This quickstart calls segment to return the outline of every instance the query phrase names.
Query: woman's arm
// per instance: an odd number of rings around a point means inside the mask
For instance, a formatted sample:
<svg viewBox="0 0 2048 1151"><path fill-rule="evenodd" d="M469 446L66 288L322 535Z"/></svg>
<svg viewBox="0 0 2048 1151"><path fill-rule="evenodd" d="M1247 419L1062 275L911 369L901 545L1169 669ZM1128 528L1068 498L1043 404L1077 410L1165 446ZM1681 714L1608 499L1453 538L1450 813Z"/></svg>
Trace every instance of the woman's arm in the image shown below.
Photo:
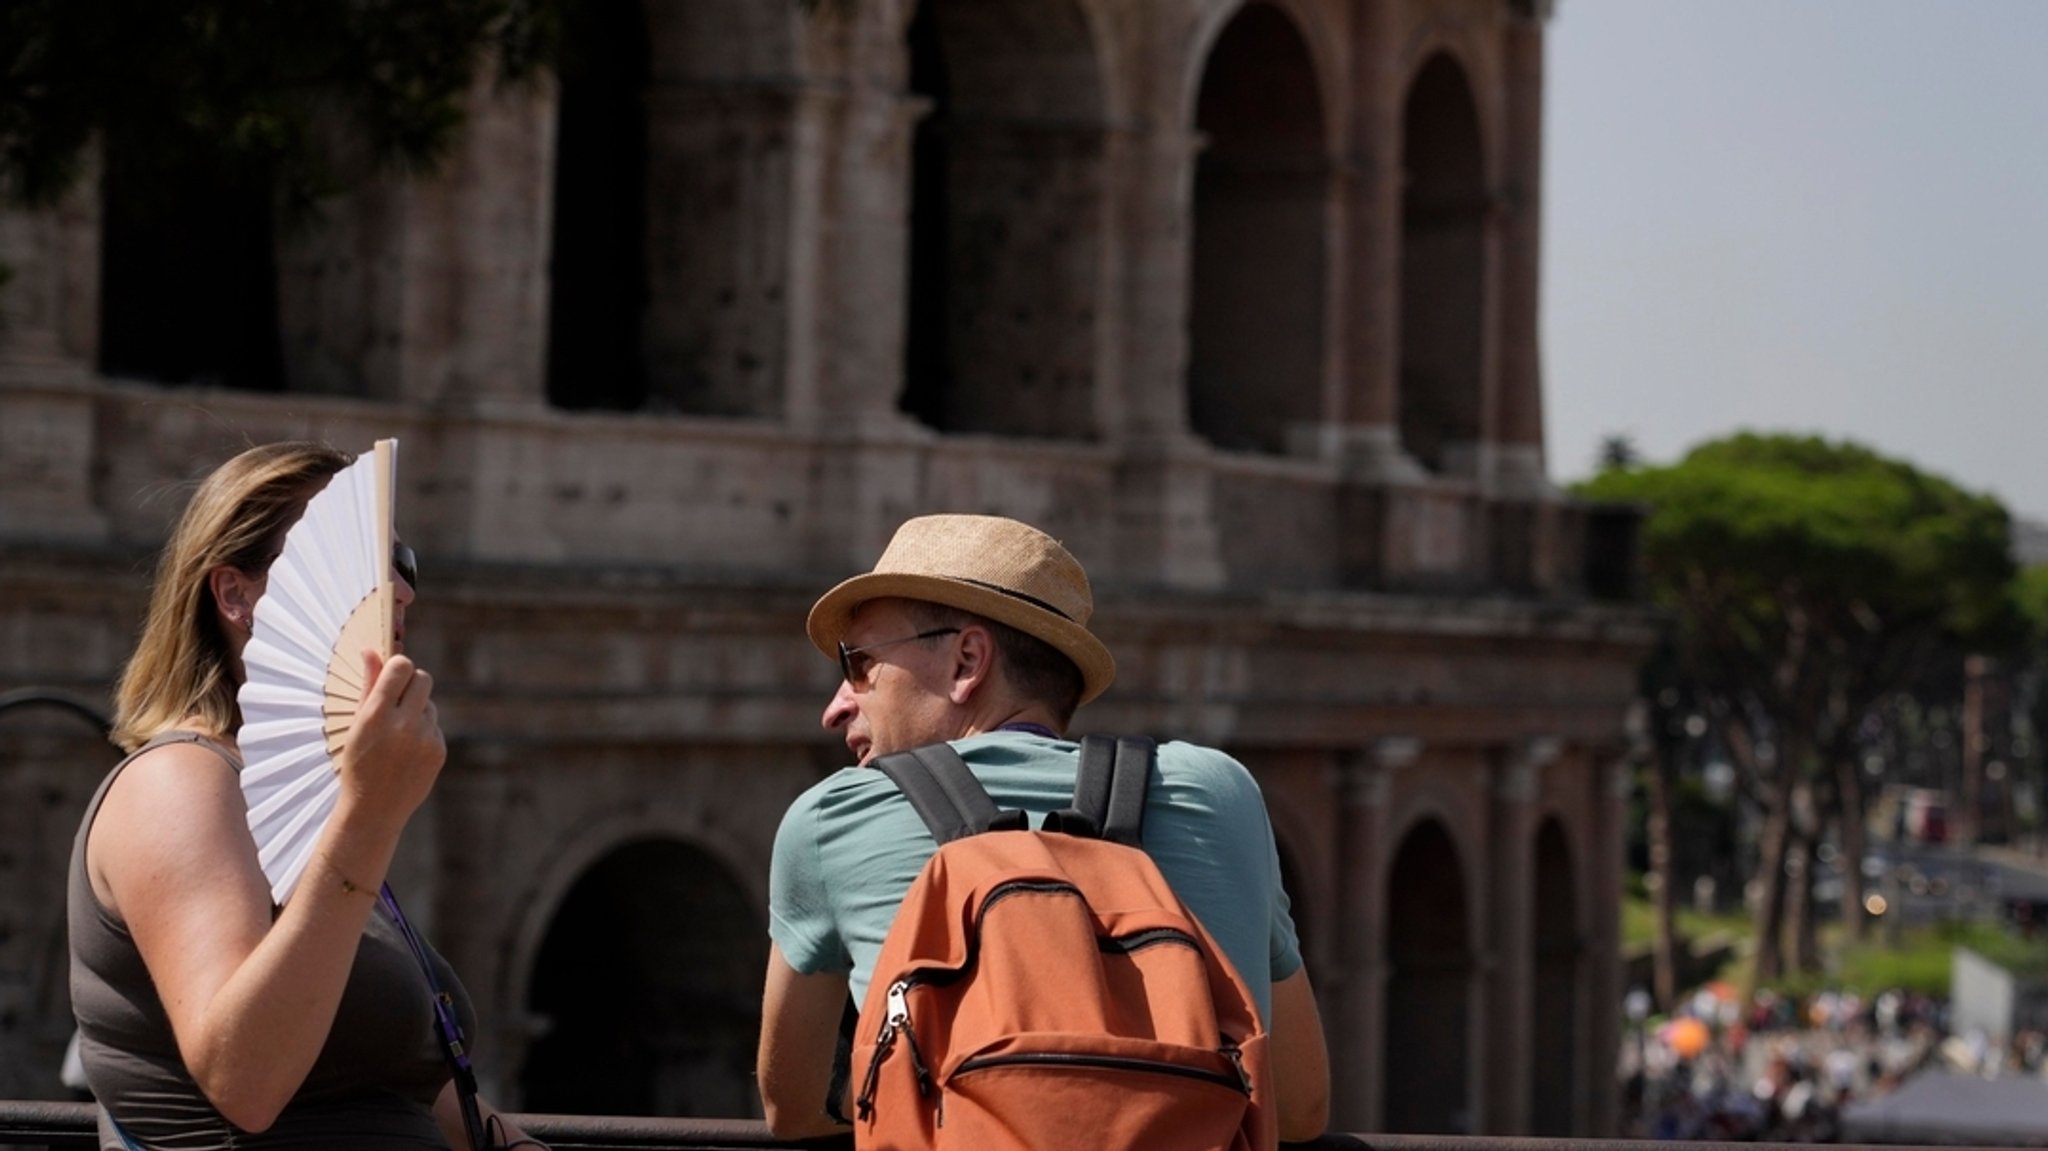
<svg viewBox="0 0 2048 1151"><path fill-rule="evenodd" d="M294 893L273 923L269 890L246 823L246 805L233 769L194 745L169 745L137 758L108 792L88 839L88 871L98 896L126 922L165 1006L181 1056L200 1089L226 1119L246 1131L266 1130L298 1090L325 1043L367 922L405 822L430 790L446 755L427 676L401 655L383 665L368 655L369 691L348 745L337 761L343 784L337 806Z"/></svg>

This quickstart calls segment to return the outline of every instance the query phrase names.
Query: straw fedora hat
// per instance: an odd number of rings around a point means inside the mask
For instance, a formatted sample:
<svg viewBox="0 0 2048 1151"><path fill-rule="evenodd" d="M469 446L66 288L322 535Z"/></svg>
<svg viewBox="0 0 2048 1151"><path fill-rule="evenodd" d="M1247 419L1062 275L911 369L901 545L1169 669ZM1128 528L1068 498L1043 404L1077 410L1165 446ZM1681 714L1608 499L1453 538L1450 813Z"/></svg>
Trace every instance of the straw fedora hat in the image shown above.
<svg viewBox="0 0 2048 1151"><path fill-rule="evenodd" d="M912 518L900 527L871 572L843 581L820 598L809 613L806 629L816 648L833 658L855 610L865 601L894 596L940 604L971 612L1029 634L1068 656L1083 676L1082 704L1098 696L1114 678L1114 660L1106 646L1086 628L1094 607L1089 582L1079 562L1056 540L1025 524L1005 517L947 514Z"/></svg>

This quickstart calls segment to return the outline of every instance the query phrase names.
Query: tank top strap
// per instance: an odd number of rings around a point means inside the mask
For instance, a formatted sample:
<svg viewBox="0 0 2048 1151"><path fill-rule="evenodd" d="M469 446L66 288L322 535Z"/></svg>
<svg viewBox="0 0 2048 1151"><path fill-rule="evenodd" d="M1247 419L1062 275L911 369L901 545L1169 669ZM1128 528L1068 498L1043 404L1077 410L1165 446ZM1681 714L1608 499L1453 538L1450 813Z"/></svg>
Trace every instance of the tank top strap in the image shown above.
<svg viewBox="0 0 2048 1151"><path fill-rule="evenodd" d="M116 769L116 773L129 762L147 752L163 746L185 743L196 744L213 752L224 760L239 774L244 765L238 755L225 744L205 734L195 731L174 729L159 733L127 756Z"/></svg>

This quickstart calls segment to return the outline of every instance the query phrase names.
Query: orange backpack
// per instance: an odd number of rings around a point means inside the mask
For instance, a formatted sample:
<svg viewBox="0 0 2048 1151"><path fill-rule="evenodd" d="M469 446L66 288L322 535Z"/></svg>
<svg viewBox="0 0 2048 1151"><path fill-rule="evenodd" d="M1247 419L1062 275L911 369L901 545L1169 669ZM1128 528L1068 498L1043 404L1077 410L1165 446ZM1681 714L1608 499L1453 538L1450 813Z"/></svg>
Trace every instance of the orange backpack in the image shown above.
<svg viewBox="0 0 2048 1151"><path fill-rule="evenodd" d="M856 1149L951 1148L977 1151L1099 1149L1266 1151L1278 1143L1265 1033L1251 991L1203 926L1188 912L1139 844L1145 793L1155 750L1150 740L1087 738L1083 744L1074 805L1047 817L1046 830L1030 831L1023 811L1000 811L952 748L938 743L875 762L904 791L940 845L904 898L880 952L857 1027L851 1068Z"/></svg>

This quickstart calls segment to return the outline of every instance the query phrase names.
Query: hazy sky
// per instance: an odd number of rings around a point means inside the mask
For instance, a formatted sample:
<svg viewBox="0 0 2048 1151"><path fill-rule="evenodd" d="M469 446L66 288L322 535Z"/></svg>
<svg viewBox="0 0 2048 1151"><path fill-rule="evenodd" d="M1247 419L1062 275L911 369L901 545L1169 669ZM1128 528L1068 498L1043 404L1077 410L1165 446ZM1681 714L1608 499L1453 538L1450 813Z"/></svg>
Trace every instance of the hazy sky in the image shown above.
<svg viewBox="0 0 2048 1151"><path fill-rule="evenodd" d="M1670 462L1692 445L1739 428L1784 429L1852 439L2001 498L2017 514L2048 521L2048 0L1560 0L1548 35L1542 328L1549 470L1561 480L1586 475L1602 436L1626 433L1650 460Z"/></svg>

